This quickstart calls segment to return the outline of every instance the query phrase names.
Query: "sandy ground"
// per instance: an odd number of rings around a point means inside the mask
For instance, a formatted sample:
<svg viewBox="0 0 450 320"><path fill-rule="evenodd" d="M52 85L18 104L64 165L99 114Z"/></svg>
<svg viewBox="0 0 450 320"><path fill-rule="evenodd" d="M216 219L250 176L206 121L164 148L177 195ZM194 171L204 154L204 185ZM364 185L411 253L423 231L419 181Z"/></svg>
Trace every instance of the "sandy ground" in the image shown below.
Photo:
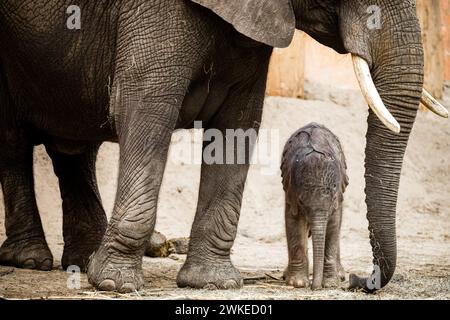
<svg viewBox="0 0 450 320"><path fill-rule="evenodd" d="M0 267L0 297L13 298L57 298L108 299L114 298L199 299L450 299L450 122L436 117L430 113L421 113L418 117L406 156L400 191L398 210L398 264L396 276L388 286L374 295L347 291L345 281L340 289L316 291L288 288L279 279L288 261L284 229L283 197L278 161L284 143L293 131L312 121L322 123L334 131L341 140L347 159L350 184L345 195L344 220L342 230L342 262L347 271L366 275L371 269L371 249L369 245L364 197L363 166L367 109L358 93L336 98L332 93L326 101L308 101L292 99L267 98L262 128L276 130L271 133L275 141L273 170L262 164L252 166L246 187L238 234L231 258L241 271L247 280L244 289L231 291L216 291L177 289L175 282L176 274L185 257L176 255L166 259L144 258L145 289L138 294L124 295L95 292L82 274L81 290L69 290L66 285L68 276L59 266L62 252L61 205L57 183L48 158L42 148L37 148L35 169L37 198L47 238L55 259L55 269L49 273ZM189 164L189 157L182 157L183 151L201 148L199 143L191 144L191 131L175 132L159 204L157 229L170 237L188 236L195 211L199 181L199 165ZM117 172L118 145L104 144L98 162L99 185L107 212L112 212ZM4 240L4 211L0 200L0 241Z"/></svg>

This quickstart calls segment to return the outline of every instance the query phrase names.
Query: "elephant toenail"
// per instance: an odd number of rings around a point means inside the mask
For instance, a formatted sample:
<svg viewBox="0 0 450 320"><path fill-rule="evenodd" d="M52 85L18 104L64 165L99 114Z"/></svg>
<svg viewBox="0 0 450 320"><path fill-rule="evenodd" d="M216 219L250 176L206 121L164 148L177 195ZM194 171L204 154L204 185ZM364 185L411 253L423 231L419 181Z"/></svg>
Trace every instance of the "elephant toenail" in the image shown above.
<svg viewBox="0 0 450 320"><path fill-rule="evenodd" d="M203 288L203 289L208 290L218 290L218 289L217 285L216 285L212 283L210 283L206 284Z"/></svg>
<svg viewBox="0 0 450 320"><path fill-rule="evenodd" d="M235 289L239 287L238 283L236 281L232 280L226 280L223 284L223 288L226 289Z"/></svg>
<svg viewBox="0 0 450 320"><path fill-rule="evenodd" d="M36 261L33 259L27 259L23 264L23 268L28 269L35 269L36 267Z"/></svg>
<svg viewBox="0 0 450 320"><path fill-rule="evenodd" d="M100 291L116 291L116 285L114 281L109 279L106 279L101 282L98 287Z"/></svg>
<svg viewBox="0 0 450 320"><path fill-rule="evenodd" d="M40 269L44 271L48 271L52 270L53 265L53 261L50 259L46 259L41 263L40 268Z"/></svg>
<svg viewBox="0 0 450 320"><path fill-rule="evenodd" d="M126 283L120 288L119 292L122 293L131 293L136 291L136 289L134 285L130 283Z"/></svg>

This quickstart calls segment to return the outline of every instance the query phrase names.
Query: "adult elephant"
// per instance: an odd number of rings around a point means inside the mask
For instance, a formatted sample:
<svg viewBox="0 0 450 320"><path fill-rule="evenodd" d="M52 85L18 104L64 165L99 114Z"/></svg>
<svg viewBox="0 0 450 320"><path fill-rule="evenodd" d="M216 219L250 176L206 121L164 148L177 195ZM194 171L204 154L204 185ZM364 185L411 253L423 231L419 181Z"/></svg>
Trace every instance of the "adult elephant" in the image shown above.
<svg viewBox="0 0 450 320"><path fill-rule="evenodd" d="M238 0L225 2L218 0L144 0L78 1L81 14L81 29L68 29L65 24L70 0L5 0L0 3L0 54L3 122L8 138L2 152L9 161L2 161L0 173L6 197L13 198L18 184L3 183L11 176L20 177L22 191L30 200L33 196L30 175L24 176L17 167L28 162L31 145L42 142L58 156L83 155L102 141L117 141L120 145L119 183L112 217L99 248L91 258L88 273L89 282L101 290L133 291L142 287L142 256L155 223L157 200L166 161L171 133L178 128L191 128L195 120L202 120L206 129L258 129L261 117L269 59L273 48L288 46L295 28L305 31L317 40L341 53L352 52L363 90L373 111L369 114L366 156L366 192L374 262L381 270L381 286L386 285L394 272L396 259L395 216L398 186L403 157L422 94L423 74L423 56L420 31L413 0L347 0ZM235 238L249 161L244 164L203 164L198 206L192 230L188 257L176 280L179 286L229 288L242 287L241 276L231 263L230 250ZM37 222L35 210L21 211L21 206L12 206L7 215L7 234L16 234L22 223ZM367 29L368 5L378 5L383 15L380 29ZM366 287L366 281L353 276L351 285ZM33 238L45 243L42 234L36 233ZM22 238L21 249L29 243ZM16 240L8 239L11 248ZM396 133L390 132L383 123Z"/></svg>

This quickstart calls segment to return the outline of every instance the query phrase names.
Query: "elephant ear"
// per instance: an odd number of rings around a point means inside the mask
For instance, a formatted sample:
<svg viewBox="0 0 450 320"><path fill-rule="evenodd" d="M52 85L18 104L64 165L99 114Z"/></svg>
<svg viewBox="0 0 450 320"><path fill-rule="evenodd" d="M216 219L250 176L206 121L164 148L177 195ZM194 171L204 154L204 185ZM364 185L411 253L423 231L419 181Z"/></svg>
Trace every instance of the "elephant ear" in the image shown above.
<svg viewBox="0 0 450 320"><path fill-rule="evenodd" d="M295 29L295 15L290 0L190 0L210 9L226 21L234 26L236 30L250 38L274 47L286 47L291 43Z"/></svg>

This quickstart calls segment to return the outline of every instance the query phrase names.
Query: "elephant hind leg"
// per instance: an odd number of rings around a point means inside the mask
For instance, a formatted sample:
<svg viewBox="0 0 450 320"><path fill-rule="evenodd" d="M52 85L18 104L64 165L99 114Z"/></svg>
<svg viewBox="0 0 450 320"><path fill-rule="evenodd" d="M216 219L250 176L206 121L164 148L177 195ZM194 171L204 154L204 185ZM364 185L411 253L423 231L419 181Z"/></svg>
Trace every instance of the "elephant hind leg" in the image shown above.
<svg viewBox="0 0 450 320"><path fill-rule="evenodd" d="M102 204L97 185L95 168L96 158L98 151L99 145L90 145L84 153L75 155L69 155L56 152L47 147L47 151L52 160L55 173L59 180L63 211L63 225L64 247L62 259L62 265L65 269L71 266L78 266L82 271L86 271L88 260L91 254L97 249L100 244L107 226L107 219Z"/></svg>
<svg viewBox="0 0 450 320"><path fill-rule="evenodd" d="M34 191L33 168L33 145L29 142L26 132L20 129L3 129L0 138L0 180L3 192L5 208L5 226L7 238L0 248L0 264L22 268L44 270L51 270L53 266L53 258L46 241L39 214Z"/></svg>

